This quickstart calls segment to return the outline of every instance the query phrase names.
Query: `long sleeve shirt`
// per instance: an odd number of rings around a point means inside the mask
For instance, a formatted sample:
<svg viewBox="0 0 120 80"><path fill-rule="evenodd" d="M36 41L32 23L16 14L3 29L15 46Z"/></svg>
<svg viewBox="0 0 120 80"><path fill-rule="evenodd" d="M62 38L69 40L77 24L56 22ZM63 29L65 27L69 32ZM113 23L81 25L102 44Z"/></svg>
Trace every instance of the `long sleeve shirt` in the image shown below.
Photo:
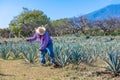
<svg viewBox="0 0 120 80"><path fill-rule="evenodd" d="M38 49L41 50L42 50L46 48L48 43L51 43L52 41L51 37L50 36L47 31L43 34L45 35L40 35L36 33L35 32L34 36L28 39L30 43L31 42L32 42L36 40L37 39L40 41L41 45L42 46Z"/></svg>

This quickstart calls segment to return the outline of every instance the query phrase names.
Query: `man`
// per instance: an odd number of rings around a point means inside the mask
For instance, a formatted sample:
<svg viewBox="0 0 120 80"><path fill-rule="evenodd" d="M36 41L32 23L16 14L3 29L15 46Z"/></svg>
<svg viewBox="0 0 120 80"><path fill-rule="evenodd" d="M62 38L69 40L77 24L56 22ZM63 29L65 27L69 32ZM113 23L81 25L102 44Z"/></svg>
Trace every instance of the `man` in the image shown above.
<svg viewBox="0 0 120 80"><path fill-rule="evenodd" d="M59 67L58 63L55 61L55 58L53 50L53 44L52 40L50 36L44 27L39 27L35 30L36 32L35 31L34 36L28 39L27 40L27 41L32 42L36 40L37 39L40 41L41 45L41 47L39 49L41 52L40 56L41 60L41 64L45 64L46 62L45 57L45 53L46 55L47 51L51 59L52 64L53 62L54 67Z"/></svg>

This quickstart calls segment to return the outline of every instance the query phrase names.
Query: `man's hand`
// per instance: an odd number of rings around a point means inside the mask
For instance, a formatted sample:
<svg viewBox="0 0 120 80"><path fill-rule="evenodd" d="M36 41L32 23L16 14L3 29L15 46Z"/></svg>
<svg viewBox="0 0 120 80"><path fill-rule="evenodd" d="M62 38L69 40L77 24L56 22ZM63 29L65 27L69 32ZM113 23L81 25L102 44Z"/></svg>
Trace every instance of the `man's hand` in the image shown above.
<svg viewBox="0 0 120 80"><path fill-rule="evenodd" d="M29 39L26 39L26 41L29 41Z"/></svg>
<svg viewBox="0 0 120 80"><path fill-rule="evenodd" d="M41 47L40 49L39 47L39 51L42 51Z"/></svg>
<svg viewBox="0 0 120 80"><path fill-rule="evenodd" d="M45 51L47 49L42 48L42 46L38 49L41 51Z"/></svg>

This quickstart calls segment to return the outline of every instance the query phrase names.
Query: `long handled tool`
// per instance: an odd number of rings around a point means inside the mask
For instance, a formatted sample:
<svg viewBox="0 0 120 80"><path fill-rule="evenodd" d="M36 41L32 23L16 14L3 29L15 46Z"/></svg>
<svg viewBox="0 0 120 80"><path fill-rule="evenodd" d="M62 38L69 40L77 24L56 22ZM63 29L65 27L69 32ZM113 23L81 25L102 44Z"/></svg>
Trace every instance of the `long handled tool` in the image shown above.
<svg viewBox="0 0 120 80"><path fill-rule="evenodd" d="M27 41L26 40L21 34L21 36L24 41L29 42ZM32 45L33 46L38 49L39 49L37 46L31 43Z"/></svg>

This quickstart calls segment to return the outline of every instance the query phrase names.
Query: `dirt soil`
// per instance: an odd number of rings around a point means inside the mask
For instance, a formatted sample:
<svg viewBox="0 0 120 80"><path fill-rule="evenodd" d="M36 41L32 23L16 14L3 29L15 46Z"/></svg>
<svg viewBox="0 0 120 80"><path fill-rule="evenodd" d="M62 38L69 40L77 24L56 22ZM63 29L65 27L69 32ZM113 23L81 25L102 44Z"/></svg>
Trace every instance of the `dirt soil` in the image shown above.
<svg viewBox="0 0 120 80"><path fill-rule="evenodd" d="M82 64L82 63L79 65L75 65L71 64L63 68L54 68L52 65L46 64L46 66L42 66L39 62L37 63L31 64L27 62L26 62L23 60L6 60L0 59L0 80L120 80L120 79L119 75L118 77L113 77L109 72L105 72L105 66L104 62L100 61L97 62L91 65Z"/></svg>

